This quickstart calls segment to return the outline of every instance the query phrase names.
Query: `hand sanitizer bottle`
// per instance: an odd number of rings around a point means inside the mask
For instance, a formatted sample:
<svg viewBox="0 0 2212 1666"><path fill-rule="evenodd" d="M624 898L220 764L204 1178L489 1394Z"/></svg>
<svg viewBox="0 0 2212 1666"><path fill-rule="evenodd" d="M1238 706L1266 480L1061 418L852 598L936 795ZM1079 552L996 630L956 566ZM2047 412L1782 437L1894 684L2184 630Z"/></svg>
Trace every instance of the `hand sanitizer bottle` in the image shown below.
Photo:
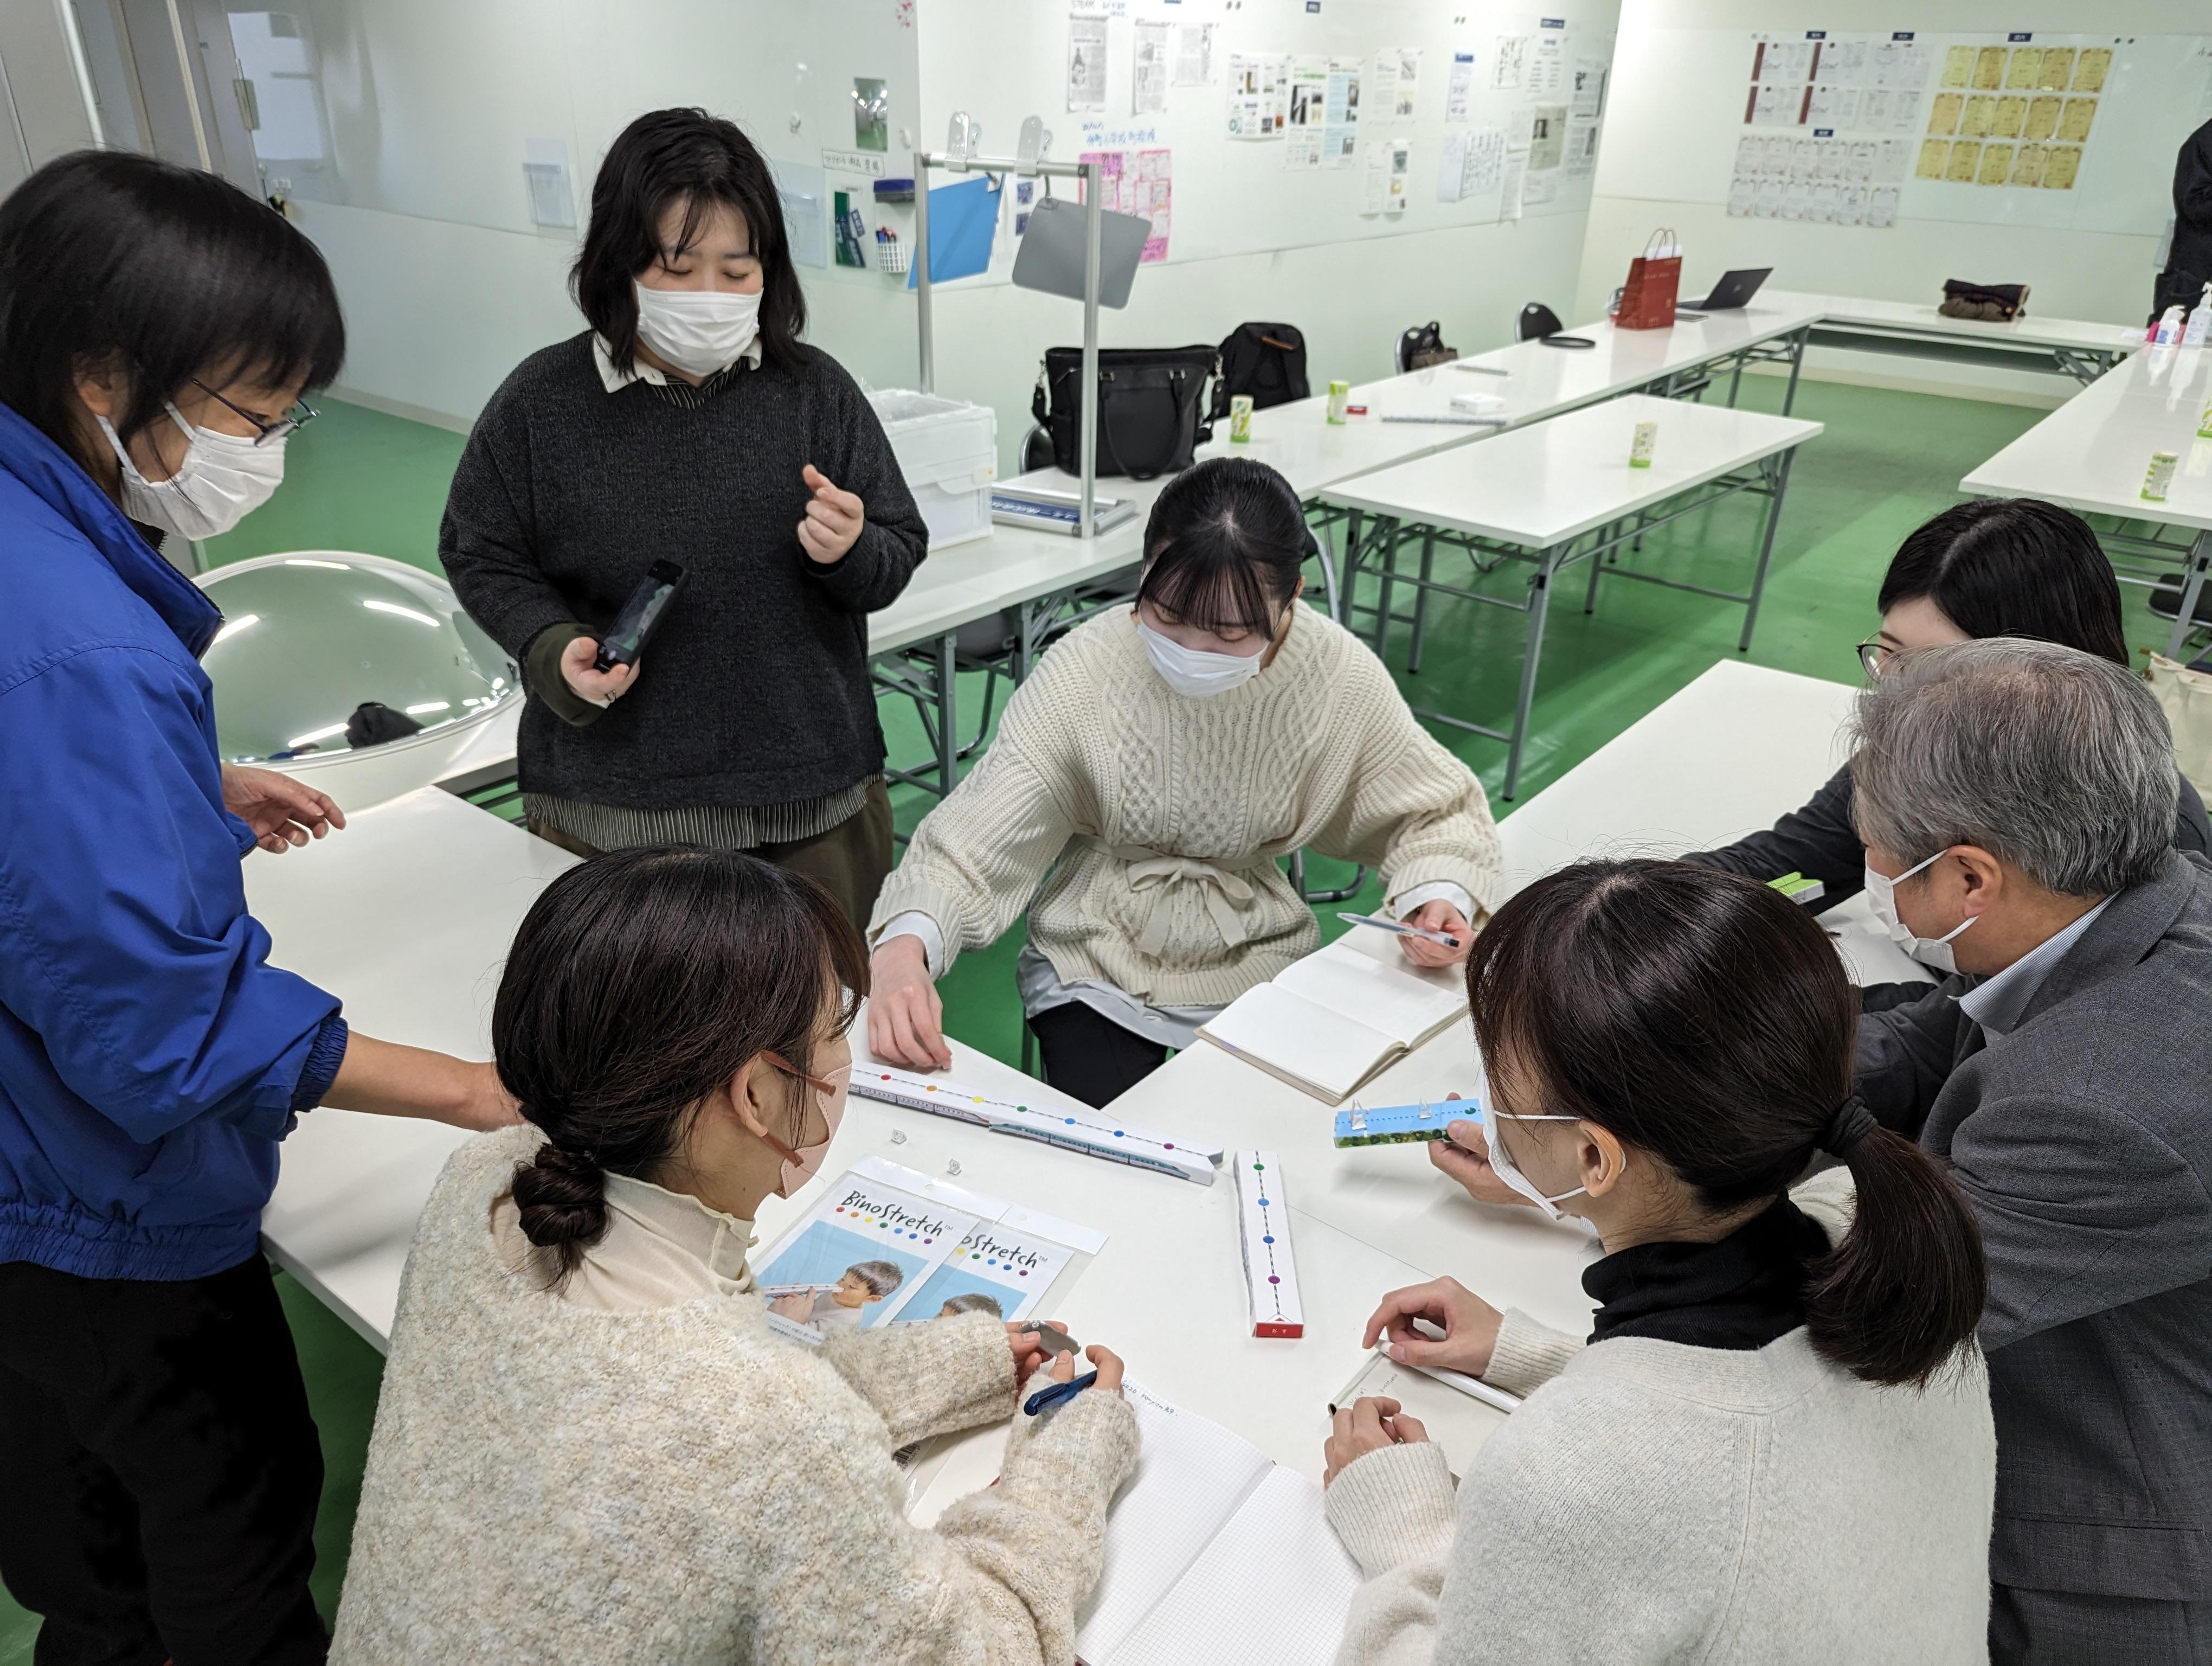
<svg viewBox="0 0 2212 1666"><path fill-rule="evenodd" d="M2160 346L2177 345L2185 327L2182 306L2177 303L2169 307L2160 318L2153 338L2153 344Z"/></svg>
<svg viewBox="0 0 2212 1666"><path fill-rule="evenodd" d="M2181 338L2183 346L2196 347L2205 344L2209 334L2212 334L2212 283L2208 283L2197 305L2190 313Z"/></svg>

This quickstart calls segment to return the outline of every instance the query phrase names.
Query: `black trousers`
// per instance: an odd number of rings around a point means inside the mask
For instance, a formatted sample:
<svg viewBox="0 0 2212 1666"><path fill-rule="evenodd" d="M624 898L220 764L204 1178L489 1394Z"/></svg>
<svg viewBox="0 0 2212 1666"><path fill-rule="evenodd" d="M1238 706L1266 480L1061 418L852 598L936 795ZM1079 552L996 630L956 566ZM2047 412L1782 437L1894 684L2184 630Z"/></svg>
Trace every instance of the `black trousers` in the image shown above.
<svg viewBox="0 0 2212 1666"><path fill-rule="evenodd" d="M323 1462L292 1339L266 1263L258 1254L211 1278L172 1282L85 1279L20 1262L0 1264L0 1577L16 1602L44 1618L33 1655L38 1666L295 1666L325 1660L328 1640L308 1590Z"/></svg>
<svg viewBox="0 0 2212 1666"><path fill-rule="evenodd" d="M1102 1108L1165 1063L1170 1049L1125 1029L1080 1002L1072 1002L1036 1015L1028 1022L1038 1042L1045 1079L1049 1085L1096 1108Z"/></svg>

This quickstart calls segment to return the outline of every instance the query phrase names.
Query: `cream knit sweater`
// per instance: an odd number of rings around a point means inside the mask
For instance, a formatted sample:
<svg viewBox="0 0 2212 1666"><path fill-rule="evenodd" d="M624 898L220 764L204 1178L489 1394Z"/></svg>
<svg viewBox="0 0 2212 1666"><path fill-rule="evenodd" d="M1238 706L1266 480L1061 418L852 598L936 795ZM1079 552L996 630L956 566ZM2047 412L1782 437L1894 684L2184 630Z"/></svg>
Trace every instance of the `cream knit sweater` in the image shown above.
<svg viewBox="0 0 2212 1666"><path fill-rule="evenodd" d="M1272 977L1316 946L1316 921L1273 860L1300 848L1380 867L1387 897L1431 880L1457 883L1486 913L1500 896L1500 849L1485 794L1471 772L1419 725L1374 654L1340 626L1302 604L1273 663L1239 688L1202 700L1176 695L1151 667L1129 610L1117 609L1087 623L1051 649L1010 702L996 739L972 774L922 821L874 909L871 937L908 909L927 914L945 937L944 971L961 951L991 944L1028 908L1030 937L1064 981L1101 980L1158 1007L1219 1006Z"/></svg>
<svg viewBox="0 0 2212 1666"><path fill-rule="evenodd" d="M1138 1433L1127 1404L1094 1391L1037 1420L1018 1416L999 1485L954 1505L932 1532L906 1523L891 1450L923 1435L1008 1417L1015 1410L1012 1359L1002 1327L983 1314L837 1336L817 1352L774 1336L757 1296L709 1296L650 1311L608 1312L564 1301L501 1262L491 1231L492 1209L542 1135L524 1127L481 1137L455 1152L433 1194L408 1261L331 1660L341 1666L419 1666L507 1660L672 1666L676 1663L1072 1662L1074 1608L1098 1578L1107 1503L1133 1464Z"/></svg>
<svg viewBox="0 0 2212 1666"><path fill-rule="evenodd" d="M1988 1556L1996 1458L1985 1362L1972 1344L1923 1391L1868 1385L1818 1356L1802 1327L1755 1351L1717 1350L1631 1336L1585 1347L1512 1310L1506 1316L1488 1380L1531 1397L1476 1454L1455 1495L1444 1452L1434 1444L1392 1447L1357 1458L1327 1490L1327 1515L1364 1573L1338 1666L1475 1666L1475 1663L1700 1663L1700 1666L1832 1666L1843 1663L1943 1666L1987 1661Z"/></svg>

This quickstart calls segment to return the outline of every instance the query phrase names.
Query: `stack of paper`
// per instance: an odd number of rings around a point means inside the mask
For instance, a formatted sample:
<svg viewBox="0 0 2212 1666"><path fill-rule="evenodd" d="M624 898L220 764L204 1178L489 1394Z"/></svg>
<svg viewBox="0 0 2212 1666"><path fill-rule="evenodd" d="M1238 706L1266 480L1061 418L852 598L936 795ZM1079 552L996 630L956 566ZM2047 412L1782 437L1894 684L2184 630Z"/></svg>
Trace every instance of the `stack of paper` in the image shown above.
<svg viewBox="0 0 2212 1666"><path fill-rule="evenodd" d="M1142 1445L1135 1474L1115 1497L1108 1522L1102 1578L1078 1613L1077 1653L1084 1666L1178 1666L1201 1660L1212 1666L1325 1666L1335 1657L1360 1574L1323 1516L1322 1487L1301 1474L1277 1467L1258 1449L1224 1427L1130 1383L1124 1385L1139 1421ZM951 1501L994 1481L1006 1438L1003 1427L969 1438L933 1474L908 1512L916 1525L931 1526Z"/></svg>
<svg viewBox="0 0 2212 1666"><path fill-rule="evenodd" d="M1467 1011L1466 988L1456 967L1430 972L1374 958L1345 939L1293 964L1271 982L1251 989L1199 1029L1199 1035L1330 1105L1339 1104L1368 1079L1444 1030Z"/></svg>

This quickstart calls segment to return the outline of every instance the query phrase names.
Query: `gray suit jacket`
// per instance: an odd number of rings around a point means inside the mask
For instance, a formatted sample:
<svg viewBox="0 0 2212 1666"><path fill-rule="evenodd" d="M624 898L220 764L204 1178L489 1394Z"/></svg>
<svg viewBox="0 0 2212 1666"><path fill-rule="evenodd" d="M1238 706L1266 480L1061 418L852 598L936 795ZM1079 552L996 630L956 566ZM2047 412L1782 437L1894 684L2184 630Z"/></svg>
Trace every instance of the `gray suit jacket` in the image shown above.
<svg viewBox="0 0 2212 1666"><path fill-rule="evenodd" d="M1991 1578L2005 1585L2169 1600L2212 1600L2212 864L2175 853L2155 879L2118 896L2049 974L2008 1035L1989 1033L1963 1014L1954 997L1971 985L1954 977L1913 1005L1863 1017L1858 1039L1857 1085L1875 1115L1945 1161L1978 1215L1990 1265L1990 1297L1982 1328L2000 1450Z"/></svg>

